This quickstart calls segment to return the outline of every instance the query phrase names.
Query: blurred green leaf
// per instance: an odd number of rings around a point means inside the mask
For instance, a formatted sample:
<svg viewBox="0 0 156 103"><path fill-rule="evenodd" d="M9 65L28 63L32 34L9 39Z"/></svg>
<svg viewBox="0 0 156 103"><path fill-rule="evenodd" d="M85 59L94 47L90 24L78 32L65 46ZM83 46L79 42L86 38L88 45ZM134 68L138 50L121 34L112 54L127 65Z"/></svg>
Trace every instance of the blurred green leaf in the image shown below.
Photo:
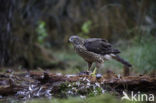
<svg viewBox="0 0 156 103"><path fill-rule="evenodd" d="M40 43L42 46L44 44L44 40L48 35L48 34L45 27L46 25L47 24L43 21L39 21L38 24L36 31L38 35L38 39L37 37L38 43Z"/></svg>
<svg viewBox="0 0 156 103"><path fill-rule="evenodd" d="M82 26L82 28L81 28L83 33L88 34L90 31L91 26L92 22L89 20L85 22Z"/></svg>

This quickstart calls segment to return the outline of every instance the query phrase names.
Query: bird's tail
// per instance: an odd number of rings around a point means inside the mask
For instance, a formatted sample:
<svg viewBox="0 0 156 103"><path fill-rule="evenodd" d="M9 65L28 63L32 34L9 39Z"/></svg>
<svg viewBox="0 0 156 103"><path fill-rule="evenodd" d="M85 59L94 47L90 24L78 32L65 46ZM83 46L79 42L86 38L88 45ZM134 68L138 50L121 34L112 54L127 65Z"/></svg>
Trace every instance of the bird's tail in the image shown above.
<svg viewBox="0 0 156 103"><path fill-rule="evenodd" d="M120 62L124 65L130 67L132 67L132 65L128 62L123 59L118 55L114 55L113 57L112 55L112 58Z"/></svg>

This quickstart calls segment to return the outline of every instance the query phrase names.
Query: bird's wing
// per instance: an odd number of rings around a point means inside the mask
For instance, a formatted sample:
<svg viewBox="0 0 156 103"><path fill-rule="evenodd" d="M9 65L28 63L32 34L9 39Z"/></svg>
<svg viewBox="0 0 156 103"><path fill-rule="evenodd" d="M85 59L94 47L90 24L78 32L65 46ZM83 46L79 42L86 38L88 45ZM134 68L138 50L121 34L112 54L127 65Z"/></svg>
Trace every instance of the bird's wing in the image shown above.
<svg viewBox="0 0 156 103"><path fill-rule="evenodd" d="M120 51L116 49L113 49L110 43L109 44L106 40L99 38L89 38L91 39L86 39L84 43L84 45L88 51L94 52L95 53L104 55L107 54L112 54L110 53L116 54L120 53Z"/></svg>

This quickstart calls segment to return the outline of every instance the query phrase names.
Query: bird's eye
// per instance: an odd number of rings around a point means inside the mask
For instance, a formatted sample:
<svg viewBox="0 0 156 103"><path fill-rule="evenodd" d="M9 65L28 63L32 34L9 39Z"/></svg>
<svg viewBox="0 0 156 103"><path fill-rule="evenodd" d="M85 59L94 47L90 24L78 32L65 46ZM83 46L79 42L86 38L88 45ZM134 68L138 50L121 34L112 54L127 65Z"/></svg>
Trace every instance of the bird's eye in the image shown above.
<svg viewBox="0 0 156 103"><path fill-rule="evenodd" d="M73 38L71 38L71 41L73 41Z"/></svg>

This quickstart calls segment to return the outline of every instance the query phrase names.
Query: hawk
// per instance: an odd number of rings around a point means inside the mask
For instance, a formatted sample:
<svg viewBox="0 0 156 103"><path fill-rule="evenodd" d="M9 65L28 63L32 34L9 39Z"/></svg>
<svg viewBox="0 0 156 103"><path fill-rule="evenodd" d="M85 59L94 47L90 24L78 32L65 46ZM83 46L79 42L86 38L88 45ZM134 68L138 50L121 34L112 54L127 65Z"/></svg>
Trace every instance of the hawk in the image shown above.
<svg viewBox="0 0 156 103"><path fill-rule="evenodd" d="M100 63L102 63L106 60L114 59L118 61L127 67L131 67L132 65L123 59L118 55L121 52L117 49L113 48L111 44L107 41L101 38L93 38L85 39L78 36L70 36L69 41L70 42L72 43L76 52L79 55L88 63L88 70L86 71L89 71L91 67L94 62L102 64Z"/></svg>

